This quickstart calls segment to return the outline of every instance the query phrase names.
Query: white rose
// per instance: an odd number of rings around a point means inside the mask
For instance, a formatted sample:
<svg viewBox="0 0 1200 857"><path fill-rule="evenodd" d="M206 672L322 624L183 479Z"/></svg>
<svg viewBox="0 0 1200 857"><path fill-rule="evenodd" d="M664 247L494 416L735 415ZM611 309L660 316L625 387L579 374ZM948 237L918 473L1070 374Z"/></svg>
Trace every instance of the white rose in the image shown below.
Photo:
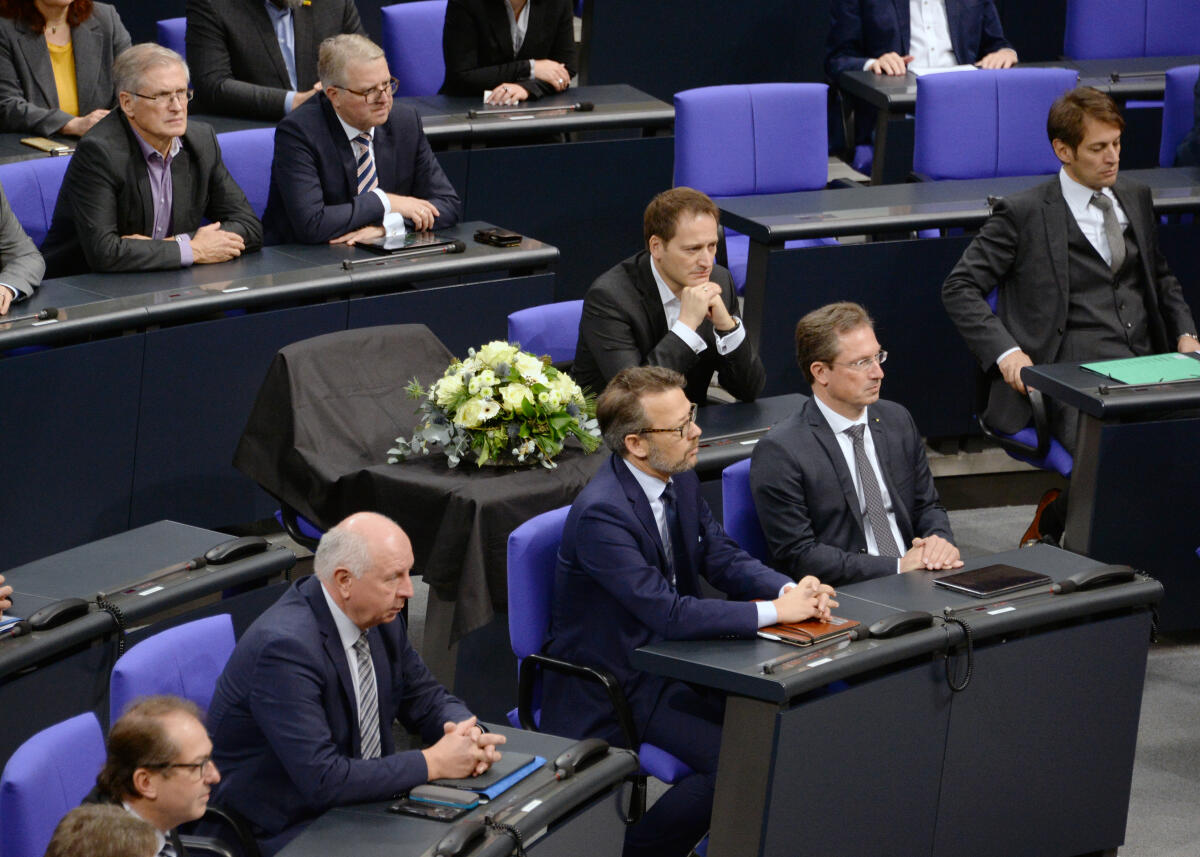
<svg viewBox="0 0 1200 857"><path fill-rule="evenodd" d="M531 392L525 385L517 383L510 383L501 390L501 398L504 408L509 411L514 411L518 410L525 399L533 400Z"/></svg>
<svg viewBox="0 0 1200 857"><path fill-rule="evenodd" d="M513 366L527 383L537 383L546 384L543 362L538 358L526 353L521 353L513 358Z"/></svg>
<svg viewBox="0 0 1200 857"><path fill-rule="evenodd" d="M442 407L448 407L463 391L462 375L456 374L451 376L445 376L436 383L434 399L437 404Z"/></svg>
<svg viewBox="0 0 1200 857"><path fill-rule="evenodd" d="M510 362L517 353L517 348L504 341L496 340L487 343L478 350L477 355L481 361L489 366L494 367L501 362Z"/></svg>
<svg viewBox="0 0 1200 857"><path fill-rule="evenodd" d="M483 420L484 402L477 398L471 398L461 406L458 409L454 417L454 423L466 428L477 428Z"/></svg>

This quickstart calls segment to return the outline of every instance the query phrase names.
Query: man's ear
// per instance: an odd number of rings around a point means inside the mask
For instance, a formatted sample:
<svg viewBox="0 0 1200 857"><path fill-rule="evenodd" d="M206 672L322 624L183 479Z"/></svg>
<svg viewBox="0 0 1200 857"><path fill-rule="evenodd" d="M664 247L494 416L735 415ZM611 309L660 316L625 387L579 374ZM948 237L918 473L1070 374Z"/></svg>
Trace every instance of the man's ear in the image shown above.
<svg viewBox="0 0 1200 857"><path fill-rule="evenodd" d="M1075 149L1062 140L1056 138L1051 141L1053 150L1060 161L1065 164L1074 161Z"/></svg>
<svg viewBox="0 0 1200 857"><path fill-rule="evenodd" d="M339 567L334 570L332 577L332 581L335 589L340 596L344 599L348 597L354 578L353 572L343 567Z"/></svg>
<svg viewBox="0 0 1200 857"><path fill-rule="evenodd" d="M660 236L656 235L652 235L649 240L647 246L652 256L656 261L661 259L662 257L665 244Z"/></svg>
<svg viewBox="0 0 1200 857"><path fill-rule="evenodd" d="M132 782L135 792L141 797L152 800L157 798L157 792L151 770L140 767L134 770L132 778Z"/></svg>
<svg viewBox="0 0 1200 857"><path fill-rule="evenodd" d="M133 103L135 96L131 93L122 91L118 95L118 100L120 108L127 118L132 118L133 112Z"/></svg>
<svg viewBox="0 0 1200 857"><path fill-rule="evenodd" d="M646 458L648 454L647 444L643 435L632 433L625 436L624 441L627 453L627 457L631 458L642 459Z"/></svg>
<svg viewBox="0 0 1200 857"><path fill-rule="evenodd" d="M821 361L815 361L810 364L809 370L813 377L812 387L825 386L828 384L828 377L831 367L827 364Z"/></svg>

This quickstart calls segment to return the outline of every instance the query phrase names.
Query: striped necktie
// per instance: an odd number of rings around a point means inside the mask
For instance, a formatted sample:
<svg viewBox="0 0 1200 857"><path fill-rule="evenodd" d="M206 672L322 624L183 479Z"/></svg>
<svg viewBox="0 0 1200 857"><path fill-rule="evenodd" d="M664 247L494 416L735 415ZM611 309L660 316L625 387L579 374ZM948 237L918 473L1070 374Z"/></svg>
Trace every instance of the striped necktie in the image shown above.
<svg viewBox="0 0 1200 857"><path fill-rule="evenodd" d="M873 531L879 556L888 557L897 557L901 555L895 543L886 512L879 483L865 451L864 431L865 427L862 423L850 426L844 432L851 437L856 467L868 514L868 518Z"/></svg>
<svg viewBox="0 0 1200 857"><path fill-rule="evenodd" d="M353 141L357 148L357 158L356 163L358 187L357 191L359 195L372 191L378 187L376 172L370 146L372 140L365 132L355 137Z"/></svg>
<svg viewBox="0 0 1200 857"><path fill-rule="evenodd" d="M356 654L358 685L358 705L361 751L360 756L364 759L378 758L381 754L380 741L380 723L377 694L372 661L369 650L367 632L363 632L353 646Z"/></svg>

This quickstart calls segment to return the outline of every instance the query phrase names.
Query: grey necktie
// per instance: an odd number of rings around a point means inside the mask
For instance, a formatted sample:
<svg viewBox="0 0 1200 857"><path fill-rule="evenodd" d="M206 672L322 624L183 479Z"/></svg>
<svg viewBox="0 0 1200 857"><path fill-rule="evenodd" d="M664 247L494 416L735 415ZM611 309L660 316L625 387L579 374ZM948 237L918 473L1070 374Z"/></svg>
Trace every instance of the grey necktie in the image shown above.
<svg viewBox="0 0 1200 857"><path fill-rule="evenodd" d="M169 837L167 838L162 847L157 854L157 857L178 857Z"/></svg>
<svg viewBox="0 0 1200 857"><path fill-rule="evenodd" d="M367 759L380 757L380 744L378 703L372 662L368 644L367 633L363 632L354 645L356 655L359 692L358 705L361 746L361 758Z"/></svg>
<svg viewBox="0 0 1200 857"><path fill-rule="evenodd" d="M900 553L894 540L884 505L880 486L866 454L864 438L864 424L855 424L845 430L852 440L855 461L868 515L874 535L879 555L887 557L899 557Z"/></svg>
<svg viewBox="0 0 1200 857"><path fill-rule="evenodd" d="M1125 249L1124 236L1113 207L1112 201L1101 192L1094 192L1089 203L1102 211L1104 229L1109 246L1111 257L1111 269L1115 272L1120 270L1126 256Z"/></svg>

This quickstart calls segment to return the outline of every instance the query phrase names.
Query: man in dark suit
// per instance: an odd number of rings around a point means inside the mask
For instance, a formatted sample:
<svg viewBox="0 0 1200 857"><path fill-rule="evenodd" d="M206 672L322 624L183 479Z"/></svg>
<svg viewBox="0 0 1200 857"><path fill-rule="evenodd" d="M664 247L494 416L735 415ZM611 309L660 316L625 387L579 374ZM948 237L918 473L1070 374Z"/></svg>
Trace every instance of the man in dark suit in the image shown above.
<svg viewBox="0 0 1200 857"><path fill-rule="evenodd" d="M45 270L45 262L32 241L25 232L10 205L4 191L0 187L0 316L6 314L13 303L30 297L41 281Z"/></svg>
<svg viewBox="0 0 1200 857"><path fill-rule="evenodd" d="M719 212L712 200L699 191L681 186L656 195L643 214L646 249L620 263L599 277L587 291L581 320L573 373L579 385L598 393L621 369L640 365L663 366L685 374L687 399L704 404L714 370L723 389L740 400L753 401L765 384L765 371L753 346L746 340L744 327L736 315L736 296L729 270L715 264Z"/></svg>
<svg viewBox="0 0 1200 857"><path fill-rule="evenodd" d="M696 772L674 785L626 835L625 856L686 854L709 826L724 699L634 669L629 657L637 647L663 640L754 636L758 628L779 621L797 621L828 612L832 590L809 576L798 585L749 556L728 538L702 498L694 468L700 428L693 422L695 408L684 395L681 374L661 367L634 367L618 373L597 401L597 418L612 456L574 501L565 526L556 569L548 655L612 672L626 694L639 738L679 757ZM600 737L617 744L625 743L606 693L597 685L548 671L545 676L541 727L556 734ZM702 597L700 577L731 596L729 601Z"/></svg>
<svg viewBox="0 0 1200 857"><path fill-rule="evenodd" d="M313 97L320 87L317 69L317 48L324 39L342 33L364 33L354 0L211 0L187 0L187 57L194 71L198 111L275 121Z"/></svg>
<svg viewBox="0 0 1200 857"><path fill-rule="evenodd" d="M943 304L970 348L992 380L984 418L993 429L1012 434L1025 426L1032 416L1020 369L1038 363L1110 359L1173 351L1200 351L1195 324L1178 282L1158 248L1150 189L1118 176L1123 120L1112 98L1090 87L1079 87L1056 99L1048 118L1048 136L1062 166L1058 176L1041 185L999 200L991 216L943 284ZM1059 538L1065 525L1066 493L1044 497L1025 539ZM1079 412L1050 403L1049 413L1053 433L1068 451L1074 452ZM997 310L993 312L987 297L998 290Z"/></svg>
<svg viewBox="0 0 1200 857"><path fill-rule="evenodd" d="M137 271L173 269L188 265L221 262L261 248L262 226L224 165L215 135L209 126L188 121L188 71L178 53L147 42L127 49L113 64L120 107L98 122L79 144L64 177L50 228L42 248L49 276L55 277L87 271Z"/></svg>
<svg viewBox="0 0 1200 857"><path fill-rule="evenodd" d="M796 326L796 357L814 393L797 412L775 426L754 448L750 478L756 507L776 568L794 578L812 573L833 586L920 569L940 570L962 566L946 514L933 483L923 441L909 412L902 406L879 398L886 352L879 347L870 317L859 304L845 302L828 305L806 315Z"/></svg>
<svg viewBox="0 0 1200 857"><path fill-rule="evenodd" d="M124 805L132 814L151 824L158 840L157 854L163 854L163 844L169 844L177 857L187 857L176 829L179 825L199 819L205 813L211 789L221 778L212 759L213 747L202 721L203 715L194 703L176 696L142 697L130 705L112 727L108 735L106 763L97 777L97 786L83 802Z"/></svg>
<svg viewBox="0 0 1200 857"><path fill-rule="evenodd" d="M513 104L564 91L577 71L573 4L571 0L449 0L443 32L443 51L446 74L440 93L477 97L490 90L489 104Z"/></svg>
<svg viewBox="0 0 1200 857"><path fill-rule="evenodd" d="M396 620L413 591L410 576L414 556L407 536L395 523L376 513L358 513L324 534L314 560L315 575L298 581L244 633L218 681L207 718L215 743L214 756L225 774L216 799L247 819L266 857L283 847L317 816L333 806L384 799L434 779L463 777L484 772L499 756L495 747L506 739L485 732L465 706L434 679L408 641L404 622ZM391 726L397 718L431 745L425 749L396 753Z"/></svg>
<svg viewBox="0 0 1200 857"><path fill-rule="evenodd" d="M383 50L362 35L342 35L326 40L320 47L320 74L325 91L280 122L275 135L275 154L264 224L268 243L354 243L372 238L403 234L407 228L426 230L454 226L461 216L461 202L431 150L414 109L393 103L394 86Z"/></svg>
<svg viewBox="0 0 1200 857"><path fill-rule="evenodd" d="M1175 166L1191 166L1200 165L1200 78L1194 88L1194 112L1195 120L1193 126L1178 146L1176 152Z"/></svg>

